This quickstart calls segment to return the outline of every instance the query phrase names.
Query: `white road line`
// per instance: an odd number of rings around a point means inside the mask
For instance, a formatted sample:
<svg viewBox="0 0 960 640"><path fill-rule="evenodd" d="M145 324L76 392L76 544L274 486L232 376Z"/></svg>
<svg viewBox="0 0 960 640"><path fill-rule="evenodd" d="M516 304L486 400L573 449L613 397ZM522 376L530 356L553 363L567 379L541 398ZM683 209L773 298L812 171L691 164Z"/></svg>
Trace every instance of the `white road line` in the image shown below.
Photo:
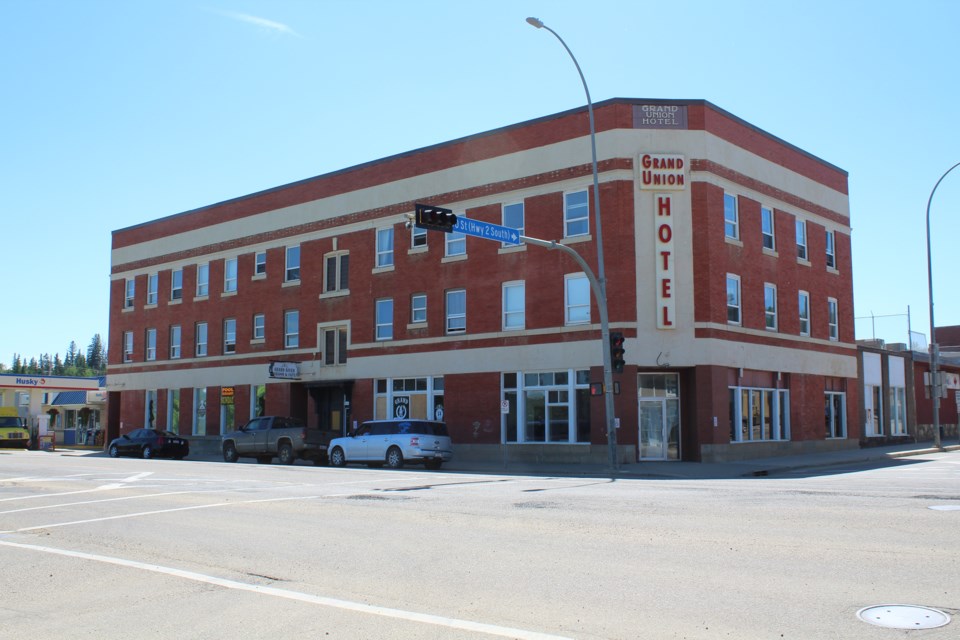
<svg viewBox="0 0 960 640"><path fill-rule="evenodd" d="M566 637L478 622L378 606L241 582L179 569L119 558L42 546L17 543L0 540L0 545L16 548L99 562L157 573L236 590L250 592L354 612L385 617L496 636L529 640L571 640Z"/></svg>
<svg viewBox="0 0 960 640"><path fill-rule="evenodd" d="M172 495L178 495L192 493L209 493L209 490L192 490L190 491L179 491L151 494L126 496L113 498L107 498L99 500L91 500L75 502L61 503L56 504L22 508L4 511L0 511L0 515L30 511L41 510L56 508L64 508L76 506L108 502L132 500L144 498L160 497Z"/></svg>

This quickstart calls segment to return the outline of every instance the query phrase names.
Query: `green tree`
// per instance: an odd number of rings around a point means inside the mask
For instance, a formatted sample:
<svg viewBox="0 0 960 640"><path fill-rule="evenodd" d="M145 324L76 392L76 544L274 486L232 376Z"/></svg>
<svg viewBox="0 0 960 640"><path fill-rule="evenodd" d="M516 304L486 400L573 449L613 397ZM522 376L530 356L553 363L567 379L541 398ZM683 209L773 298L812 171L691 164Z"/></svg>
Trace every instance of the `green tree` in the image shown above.
<svg viewBox="0 0 960 640"><path fill-rule="evenodd" d="M59 353L56 353L54 358L53 365L53 375L65 375L65 367L59 356Z"/></svg>
<svg viewBox="0 0 960 640"><path fill-rule="evenodd" d="M105 369L106 362L105 357L105 351L100 334L96 333L93 337L87 351L86 361L89 368L99 372Z"/></svg>
<svg viewBox="0 0 960 640"><path fill-rule="evenodd" d="M74 365L78 353L78 349L77 345L75 341L71 341L69 344L68 349L65 356L64 363L64 367L70 367Z"/></svg>

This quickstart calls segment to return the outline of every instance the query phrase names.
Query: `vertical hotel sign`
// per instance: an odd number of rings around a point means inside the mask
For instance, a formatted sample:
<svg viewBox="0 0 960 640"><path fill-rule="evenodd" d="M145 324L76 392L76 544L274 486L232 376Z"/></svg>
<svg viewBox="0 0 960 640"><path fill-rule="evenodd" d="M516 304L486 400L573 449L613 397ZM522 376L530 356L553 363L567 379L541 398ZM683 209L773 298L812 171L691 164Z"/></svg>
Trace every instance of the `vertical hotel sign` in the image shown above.
<svg viewBox="0 0 960 640"><path fill-rule="evenodd" d="M654 230L655 253L656 325L658 329L676 329L674 231L675 194L669 192L684 190L686 181L686 164L684 156L676 154L644 154L640 156L641 179L641 190L654 190Z"/></svg>

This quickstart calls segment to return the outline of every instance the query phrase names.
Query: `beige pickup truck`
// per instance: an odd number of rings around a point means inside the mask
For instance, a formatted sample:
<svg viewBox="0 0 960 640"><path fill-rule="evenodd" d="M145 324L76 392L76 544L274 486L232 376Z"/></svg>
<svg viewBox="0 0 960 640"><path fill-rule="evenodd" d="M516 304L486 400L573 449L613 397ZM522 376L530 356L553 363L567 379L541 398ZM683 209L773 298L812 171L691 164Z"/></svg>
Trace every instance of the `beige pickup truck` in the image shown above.
<svg viewBox="0 0 960 640"><path fill-rule="evenodd" d="M311 460L316 464L327 464L327 446L332 438L337 437L340 433L324 430L307 428L303 421L296 418L277 416L262 416L251 420L237 431L227 433L222 436L222 451L225 462L236 462L242 457L256 458L259 463L270 463L275 456L281 464L291 464L297 459Z"/></svg>

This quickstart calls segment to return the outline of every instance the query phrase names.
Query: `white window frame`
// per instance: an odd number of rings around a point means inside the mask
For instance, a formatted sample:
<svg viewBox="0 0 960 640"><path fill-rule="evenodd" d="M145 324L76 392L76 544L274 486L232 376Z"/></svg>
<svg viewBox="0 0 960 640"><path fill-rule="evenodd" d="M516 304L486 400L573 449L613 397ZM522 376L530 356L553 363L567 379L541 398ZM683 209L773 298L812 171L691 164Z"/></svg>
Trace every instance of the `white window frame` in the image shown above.
<svg viewBox="0 0 960 640"><path fill-rule="evenodd" d="M196 297L205 297L209 295L209 263L197 264L197 270Z"/></svg>
<svg viewBox="0 0 960 640"><path fill-rule="evenodd" d="M223 320L223 355L236 354L236 318L228 318Z"/></svg>
<svg viewBox="0 0 960 640"><path fill-rule="evenodd" d="M286 310L284 313L284 349L293 349L299 347L299 310Z"/></svg>
<svg viewBox="0 0 960 640"><path fill-rule="evenodd" d="M798 260L808 261L809 257L807 242L807 234L806 221L798 219L796 221L796 234L797 252Z"/></svg>
<svg viewBox="0 0 960 640"><path fill-rule="evenodd" d="M158 301L158 282L159 278L157 273L147 275L147 296L146 305L156 305Z"/></svg>
<svg viewBox="0 0 960 640"><path fill-rule="evenodd" d="M806 291L799 290L798 295L799 334L802 336L810 336L811 323L810 312L810 294Z"/></svg>
<svg viewBox="0 0 960 640"><path fill-rule="evenodd" d="M590 234L590 222L589 218L590 210L590 206L589 189L582 189L574 191L566 192L563 195L563 204L564 238L587 236ZM578 197L583 194L584 203L576 202L571 204L570 200L574 197ZM585 229L582 231L577 230L581 224Z"/></svg>
<svg viewBox="0 0 960 640"><path fill-rule="evenodd" d="M456 289L445 291L445 312L446 316L445 331L448 334L452 334L465 333L467 316L466 309L466 289ZM458 312L451 311L451 303L454 298L462 298L463 312Z"/></svg>
<svg viewBox="0 0 960 640"><path fill-rule="evenodd" d="M284 282L299 282L301 277L300 269L301 263L301 258L300 245L295 245L287 246L285 250L285 263Z"/></svg>
<svg viewBox="0 0 960 640"><path fill-rule="evenodd" d="M761 222L762 244L763 248L769 251L776 252L774 211L771 207L761 206Z"/></svg>
<svg viewBox="0 0 960 640"><path fill-rule="evenodd" d="M591 320L591 289L589 281L584 272L564 275L564 324L567 326L589 324ZM575 300L571 297L576 295L582 296ZM575 288L570 287L573 283L577 284Z"/></svg>
<svg viewBox="0 0 960 640"><path fill-rule="evenodd" d="M506 282L502 284L502 328L506 331L521 330L525 328L525 281L518 281ZM510 292L519 292L519 304L515 298L511 301ZM511 302L516 305L511 307Z"/></svg>
<svg viewBox="0 0 960 640"><path fill-rule="evenodd" d="M727 273L725 281L726 315L727 323L733 325L742 325L743 320L742 313L742 294L741 279L739 275ZM735 284L735 293L736 299L734 304L731 304L730 295L730 290L731 284ZM731 319L731 310L736 308L736 320Z"/></svg>
<svg viewBox="0 0 960 640"><path fill-rule="evenodd" d="M131 309L134 307L135 299L135 278L129 278L125 280L125 291L124 308Z"/></svg>
<svg viewBox="0 0 960 640"><path fill-rule="evenodd" d="M790 418L790 402L789 389L756 387L733 386L728 388L730 393L731 411L731 443L749 443L756 442L791 441ZM752 417L757 415L760 419L759 437L754 438L752 422L748 433L744 435L743 420L744 415ZM764 437L763 424L766 407L763 396L769 396L770 416L770 437ZM744 394L748 395L747 407L743 406ZM754 407L754 400L759 396L759 406Z"/></svg>
<svg viewBox="0 0 960 640"><path fill-rule="evenodd" d="M253 315L253 321L252 340L261 340L261 341L265 339L265 314L261 313L258 313Z"/></svg>
<svg viewBox="0 0 960 640"><path fill-rule="evenodd" d="M414 226L411 227L411 243L410 245L411 249L427 248L428 238L427 230Z"/></svg>
<svg viewBox="0 0 960 640"><path fill-rule="evenodd" d="M394 267L394 227L390 227L380 228L376 230L376 258L375 267L378 268Z"/></svg>
<svg viewBox="0 0 960 640"><path fill-rule="evenodd" d="M195 357L204 357L208 355L208 326L207 322L197 322L195 325Z"/></svg>
<svg viewBox="0 0 960 640"><path fill-rule="evenodd" d="M832 269L837 269L836 252L836 236L835 231L826 231L825 245L826 263L827 268Z"/></svg>
<svg viewBox="0 0 960 640"><path fill-rule="evenodd" d="M145 340L146 344L145 357L146 361L156 361L156 343L157 333L155 328L148 328L146 331L146 335Z"/></svg>
<svg viewBox="0 0 960 640"><path fill-rule="evenodd" d="M123 362L132 362L133 358L133 350L134 346L133 333L132 331L128 331L124 332L124 339Z"/></svg>
<svg viewBox="0 0 960 640"><path fill-rule="evenodd" d="M724 191L724 228L725 238L736 240L740 240L739 227L739 209L738 196ZM727 205L732 205L732 220L730 217L731 208Z"/></svg>
<svg viewBox="0 0 960 640"><path fill-rule="evenodd" d="M450 232L444 234L444 257L465 256L467 251L466 235L461 232Z"/></svg>
<svg viewBox="0 0 960 640"><path fill-rule="evenodd" d="M501 225L509 228L516 229L520 235L525 235L524 231L525 227L525 206L523 201L518 202L508 203L502 205L501 218ZM520 221L520 225L518 228L513 221L508 220L508 216L512 218L519 214ZM503 247L517 246L509 243L501 243Z"/></svg>
<svg viewBox="0 0 960 640"><path fill-rule="evenodd" d="M171 275L171 294L170 301L182 300L183 272L182 267L181 269L172 270Z"/></svg>
<svg viewBox="0 0 960 640"><path fill-rule="evenodd" d="M224 293L234 293L237 291L238 271L238 258L230 258L224 260Z"/></svg>
<svg viewBox="0 0 960 640"><path fill-rule="evenodd" d="M256 252L255 257L254 276L262 276L266 275L266 262L267 254L265 250L261 252Z"/></svg>
<svg viewBox="0 0 960 640"><path fill-rule="evenodd" d="M393 328L394 306L392 298L382 298L375 301L375 339L379 341L393 340Z"/></svg>
<svg viewBox="0 0 960 640"><path fill-rule="evenodd" d="M180 325L171 325L170 330L170 348L169 355L170 359L179 359L181 356L181 340L182 334Z"/></svg>
<svg viewBox="0 0 960 640"><path fill-rule="evenodd" d="M764 283L764 305L765 329L771 331L778 331L778 314L777 285L770 283Z"/></svg>
<svg viewBox="0 0 960 640"><path fill-rule="evenodd" d="M419 293L411 296L411 324L425 324L427 321L427 295L424 293Z"/></svg>
<svg viewBox="0 0 960 640"><path fill-rule="evenodd" d="M836 298L828 298L828 336L830 341L839 341L839 336L838 304Z"/></svg>

